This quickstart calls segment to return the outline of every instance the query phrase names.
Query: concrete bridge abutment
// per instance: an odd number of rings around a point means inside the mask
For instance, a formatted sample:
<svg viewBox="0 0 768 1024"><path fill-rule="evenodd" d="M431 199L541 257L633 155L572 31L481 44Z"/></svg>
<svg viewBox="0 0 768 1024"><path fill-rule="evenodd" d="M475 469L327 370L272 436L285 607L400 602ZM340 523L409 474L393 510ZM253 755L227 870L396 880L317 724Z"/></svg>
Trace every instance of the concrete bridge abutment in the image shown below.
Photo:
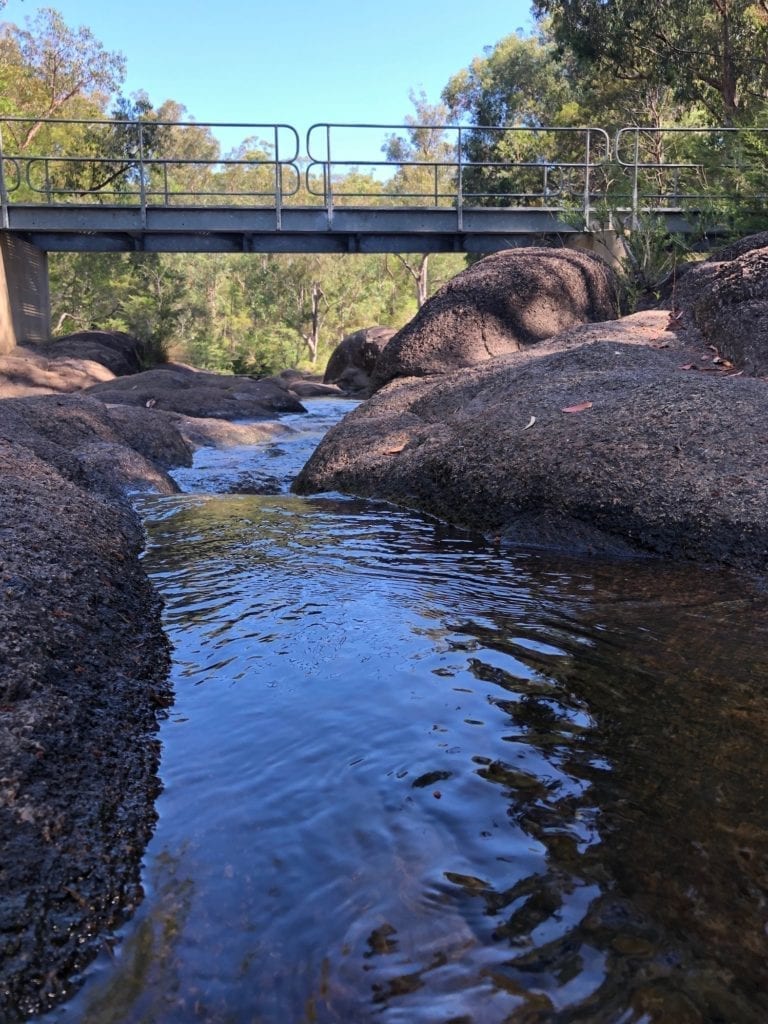
<svg viewBox="0 0 768 1024"><path fill-rule="evenodd" d="M50 339L50 301L47 253L36 246L7 232L0 232L0 354L6 353L18 344L27 342L44 341Z"/></svg>

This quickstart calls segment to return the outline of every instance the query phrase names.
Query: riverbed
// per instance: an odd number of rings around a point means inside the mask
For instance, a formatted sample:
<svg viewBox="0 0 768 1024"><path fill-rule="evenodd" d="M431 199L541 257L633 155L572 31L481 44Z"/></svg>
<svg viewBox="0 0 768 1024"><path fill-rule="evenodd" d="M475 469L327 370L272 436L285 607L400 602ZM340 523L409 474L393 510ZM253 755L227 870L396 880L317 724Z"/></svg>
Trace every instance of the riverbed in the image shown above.
<svg viewBox="0 0 768 1024"><path fill-rule="evenodd" d="M143 863L144 898L133 917L79 980L74 998L44 1019L100 1024L209 1022L447 1024L521 1022L763 1022L768 1015L768 712L765 598L750 582L728 574L646 561L595 562L534 551L512 551L409 511L340 495L298 498L288 485L327 426L350 404L316 399L306 417L285 417L285 433L249 449L199 452L193 468L175 473L186 494L139 500L148 538L144 566L165 599L165 626L173 643L175 703L163 725L159 822ZM238 490L269 493L217 494L234 482Z"/></svg>

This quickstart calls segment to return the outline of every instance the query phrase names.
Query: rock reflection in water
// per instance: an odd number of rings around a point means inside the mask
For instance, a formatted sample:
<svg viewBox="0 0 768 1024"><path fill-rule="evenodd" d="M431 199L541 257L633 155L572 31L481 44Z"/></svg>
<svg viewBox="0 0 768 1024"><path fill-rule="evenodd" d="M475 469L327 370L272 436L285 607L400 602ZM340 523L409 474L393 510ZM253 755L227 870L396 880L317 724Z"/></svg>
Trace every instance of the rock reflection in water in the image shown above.
<svg viewBox="0 0 768 1024"><path fill-rule="evenodd" d="M356 1022L559 1022L761 1022L768 1018L766 756L766 601L726 576L647 563L596 565L540 555L509 555L403 512L367 502L285 497L162 498L147 503L150 542L146 565L166 595L166 623L176 646L177 705L164 729L164 792L148 865L149 891L114 965L100 963L67 1013L85 1022Z"/></svg>

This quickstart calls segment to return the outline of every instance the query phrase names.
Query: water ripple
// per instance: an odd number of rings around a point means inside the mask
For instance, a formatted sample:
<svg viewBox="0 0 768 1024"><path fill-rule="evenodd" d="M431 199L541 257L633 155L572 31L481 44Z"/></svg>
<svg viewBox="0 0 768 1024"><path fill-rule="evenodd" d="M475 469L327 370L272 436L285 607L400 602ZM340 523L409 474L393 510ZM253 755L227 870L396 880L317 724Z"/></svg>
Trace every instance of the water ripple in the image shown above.
<svg viewBox="0 0 768 1024"><path fill-rule="evenodd" d="M593 564L528 554L502 554L481 540L387 505L333 496L305 500L283 494L269 497L190 495L142 501L149 541L144 563L166 599L166 624L175 647L176 706L162 730L164 791L146 869L147 899L125 931L117 963L98 962L77 1000L57 1014L86 1024L207 1021L459 1023L763 1021L768 1015L765 925L768 915L768 791L765 606L738 582L716 574L641 564Z"/></svg>

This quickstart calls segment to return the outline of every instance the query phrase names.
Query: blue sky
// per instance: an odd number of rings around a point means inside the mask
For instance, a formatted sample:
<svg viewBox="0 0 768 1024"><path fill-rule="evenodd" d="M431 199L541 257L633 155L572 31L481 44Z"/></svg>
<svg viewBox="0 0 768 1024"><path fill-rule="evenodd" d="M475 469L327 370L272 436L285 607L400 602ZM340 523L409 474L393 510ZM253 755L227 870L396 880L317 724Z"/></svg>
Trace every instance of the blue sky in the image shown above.
<svg viewBox="0 0 768 1024"><path fill-rule="evenodd" d="M46 0L9 0L0 18L18 23L44 6L55 7L71 27L87 25L108 49L121 51L127 59L126 93L144 88L156 106L168 97L181 102L196 121L287 122L302 131L317 121L399 123L410 110L408 89L425 90L430 101L436 102L449 77L489 46L516 29L530 30L530 0L313 0Z"/></svg>

